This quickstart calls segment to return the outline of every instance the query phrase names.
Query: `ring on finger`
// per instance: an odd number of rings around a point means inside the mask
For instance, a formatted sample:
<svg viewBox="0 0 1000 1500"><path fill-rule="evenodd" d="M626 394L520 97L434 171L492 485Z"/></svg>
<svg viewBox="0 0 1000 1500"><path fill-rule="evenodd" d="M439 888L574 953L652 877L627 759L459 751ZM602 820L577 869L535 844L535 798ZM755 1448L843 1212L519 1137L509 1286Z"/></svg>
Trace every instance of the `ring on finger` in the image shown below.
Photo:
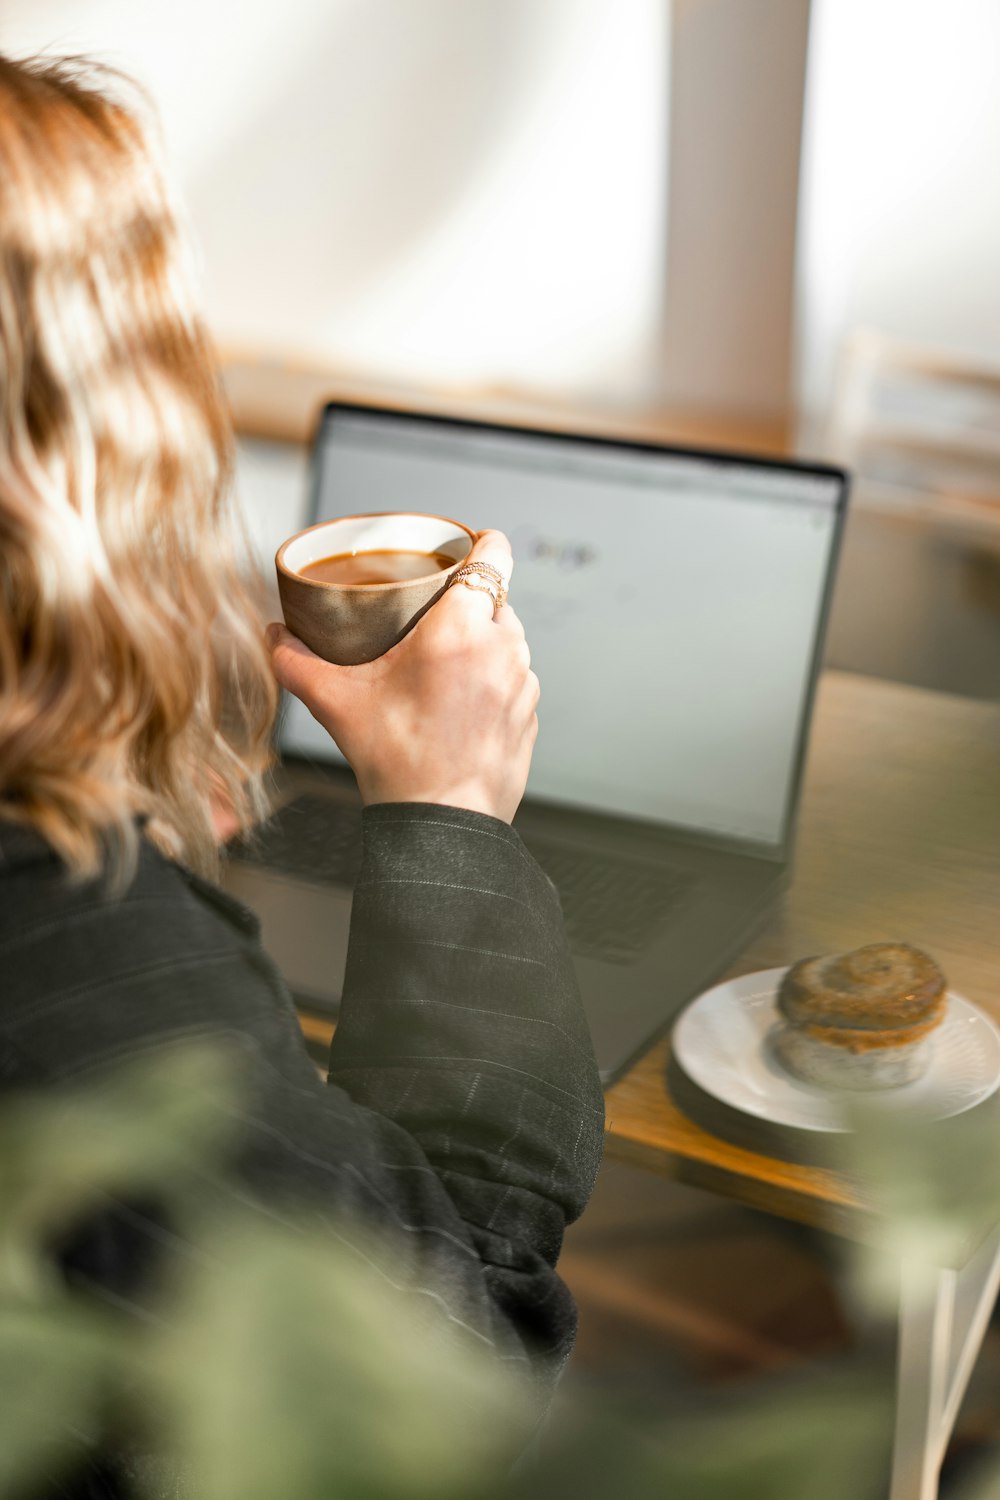
<svg viewBox="0 0 1000 1500"><path fill-rule="evenodd" d="M460 583L475 590L490 593L494 600L494 612L497 613L505 604L508 594L507 583L502 573L491 564L476 560L464 564L452 575L448 586Z"/></svg>
<svg viewBox="0 0 1000 1500"><path fill-rule="evenodd" d="M495 585L490 582L477 582L471 577L455 578L451 582L457 582L475 591L488 594L492 600L494 616L502 606L499 592Z"/></svg>

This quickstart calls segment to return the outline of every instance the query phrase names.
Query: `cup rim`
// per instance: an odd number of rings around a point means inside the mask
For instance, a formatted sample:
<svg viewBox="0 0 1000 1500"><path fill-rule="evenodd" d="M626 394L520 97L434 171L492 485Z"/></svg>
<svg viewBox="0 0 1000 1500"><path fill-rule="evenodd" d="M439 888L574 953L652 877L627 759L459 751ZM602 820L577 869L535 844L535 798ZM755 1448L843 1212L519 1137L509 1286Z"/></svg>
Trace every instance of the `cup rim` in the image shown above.
<svg viewBox="0 0 1000 1500"><path fill-rule="evenodd" d="M452 518L429 513L392 511L362 513L333 517L302 529L284 541L275 554L276 569L287 578L307 586L322 589L328 588L374 591L397 589L446 575L461 565L464 559L459 559L449 569L437 569L428 574L402 580L390 580L383 583L368 584L362 583L332 583L321 580L307 578L285 565L282 555L291 544L310 532L344 521L370 519L386 516L414 516L441 521L465 533L475 546L476 534L469 526Z"/></svg>

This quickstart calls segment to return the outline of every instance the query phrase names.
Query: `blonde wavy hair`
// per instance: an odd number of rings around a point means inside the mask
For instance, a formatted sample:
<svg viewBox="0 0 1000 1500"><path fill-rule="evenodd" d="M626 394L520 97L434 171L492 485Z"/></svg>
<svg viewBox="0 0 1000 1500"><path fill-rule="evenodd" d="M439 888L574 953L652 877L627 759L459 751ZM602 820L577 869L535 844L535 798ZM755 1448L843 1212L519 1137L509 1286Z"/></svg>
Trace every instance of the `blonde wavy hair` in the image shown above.
<svg viewBox="0 0 1000 1500"><path fill-rule="evenodd" d="M0 57L0 817L38 829L78 879L107 873L123 889L135 869L141 827L163 852L211 879L219 868L213 809L227 805L242 824L266 811L265 774L276 702L248 550L231 508L233 440L210 346L192 296L190 258L160 162L156 135L143 94L124 76L81 59L16 62Z"/></svg>

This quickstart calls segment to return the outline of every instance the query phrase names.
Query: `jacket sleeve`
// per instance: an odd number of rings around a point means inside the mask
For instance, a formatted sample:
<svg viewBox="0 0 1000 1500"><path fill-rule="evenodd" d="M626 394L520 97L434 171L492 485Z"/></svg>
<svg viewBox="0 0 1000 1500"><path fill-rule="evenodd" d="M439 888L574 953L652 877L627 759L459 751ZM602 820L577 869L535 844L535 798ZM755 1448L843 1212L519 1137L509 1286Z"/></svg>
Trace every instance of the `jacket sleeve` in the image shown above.
<svg viewBox="0 0 1000 1500"><path fill-rule="evenodd" d="M382 805L363 813L364 857L355 901L341 1016L324 1084L306 1051L286 984L261 946L257 918L230 896L144 846L136 880L121 900L68 884L44 845L9 868L0 910L0 957L4 958L0 1036L0 1087L58 1085L189 1038L218 1038L243 1055L245 1088L236 1103L218 1102L232 1117L227 1157L192 1186L220 1203L232 1194L247 1211L330 1235L392 1256L393 1274L450 1324L551 1383L572 1346L573 1302L554 1270L565 1225L583 1209L594 1180L602 1146L602 1098L554 891L508 825L469 812L429 805ZM146 1272L174 1243L152 1211L132 1203L83 1227L63 1256L67 1274L123 1308L156 1291Z"/></svg>
<svg viewBox="0 0 1000 1500"><path fill-rule="evenodd" d="M592 1189L603 1145L603 1098L554 889L510 826L480 814L427 804L388 804L364 812L364 859L355 897L341 1016L330 1054L330 1080L360 1105L402 1129L418 1146L477 1260L476 1275L488 1300L491 1323L505 1325L536 1358L557 1369L568 1354L575 1326L573 1303L554 1270L565 1226L580 1214Z"/></svg>

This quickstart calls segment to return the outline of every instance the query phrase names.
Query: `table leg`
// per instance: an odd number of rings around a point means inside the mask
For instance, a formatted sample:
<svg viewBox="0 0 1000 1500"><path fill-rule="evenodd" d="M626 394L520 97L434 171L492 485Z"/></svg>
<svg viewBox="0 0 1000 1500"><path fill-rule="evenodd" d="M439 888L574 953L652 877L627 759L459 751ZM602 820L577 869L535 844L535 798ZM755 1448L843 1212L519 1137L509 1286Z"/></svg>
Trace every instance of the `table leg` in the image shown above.
<svg viewBox="0 0 1000 1500"><path fill-rule="evenodd" d="M941 1462L1000 1287L1000 1225L960 1271L905 1262L901 1265L896 1415L890 1500L936 1500Z"/></svg>

